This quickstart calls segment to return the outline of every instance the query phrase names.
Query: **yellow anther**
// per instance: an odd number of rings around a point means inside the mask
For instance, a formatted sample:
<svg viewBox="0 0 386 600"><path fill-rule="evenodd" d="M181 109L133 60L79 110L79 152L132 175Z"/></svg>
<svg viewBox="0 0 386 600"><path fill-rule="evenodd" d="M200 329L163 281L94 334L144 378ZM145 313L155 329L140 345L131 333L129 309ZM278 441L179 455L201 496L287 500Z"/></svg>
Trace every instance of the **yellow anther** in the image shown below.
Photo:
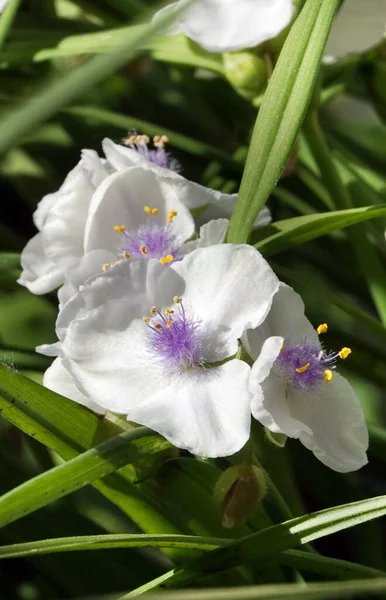
<svg viewBox="0 0 386 600"><path fill-rule="evenodd" d="M328 325L326 323L322 323L324 324L320 324L317 328L316 331L318 335L325 333L328 331Z"/></svg>
<svg viewBox="0 0 386 600"><path fill-rule="evenodd" d="M162 325L160 323L156 323L154 326L155 328L159 330L163 329Z"/></svg>
<svg viewBox="0 0 386 600"><path fill-rule="evenodd" d="M148 214L154 215L158 213L159 211L159 209L157 208L153 208L153 209L148 206L144 206L144 211Z"/></svg>
<svg viewBox="0 0 386 600"><path fill-rule="evenodd" d="M123 251L122 253L123 257L127 260L131 259L131 255L126 251Z"/></svg>
<svg viewBox="0 0 386 600"><path fill-rule="evenodd" d="M325 370L324 373L324 382L327 383L331 381L333 377L333 372L330 370Z"/></svg>
<svg viewBox="0 0 386 600"><path fill-rule="evenodd" d="M150 310L150 314L155 315L158 313L158 310L156 306L153 306Z"/></svg>
<svg viewBox="0 0 386 600"><path fill-rule="evenodd" d="M174 219L177 215L177 211L173 210L170 210L168 214L168 221L169 223L173 222Z"/></svg>
<svg viewBox="0 0 386 600"><path fill-rule="evenodd" d="M143 320L145 324L148 324L150 322L150 318L149 317L145 317L144 315Z"/></svg>
<svg viewBox="0 0 386 600"><path fill-rule="evenodd" d="M161 264L167 264L173 261L175 257L171 254L167 254L169 255L160 258L159 261L160 259Z"/></svg>
<svg viewBox="0 0 386 600"><path fill-rule="evenodd" d="M350 348L346 347L345 347L341 349L339 353L338 353L340 358L344 360L352 353L352 350Z"/></svg>
<svg viewBox="0 0 386 600"><path fill-rule="evenodd" d="M181 303L182 302L182 298L177 296L174 296L173 298L173 302L177 304Z"/></svg>
<svg viewBox="0 0 386 600"><path fill-rule="evenodd" d="M166 327L169 328L172 326L173 322L173 320L171 319L169 319L166 324Z"/></svg>
<svg viewBox="0 0 386 600"><path fill-rule="evenodd" d="M139 249L142 255L146 255L148 253L148 249L145 245L141 245Z"/></svg>
<svg viewBox="0 0 386 600"><path fill-rule="evenodd" d="M309 364L311 363L307 363L301 367L295 369L297 373L303 373L309 369L311 365Z"/></svg>
<svg viewBox="0 0 386 600"><path fill-rule="evenodd" d="M105 272L109 269L110 265L109 263L104 263L106 264L103 264L101 268L103 269L101 270Z"/></svg>
<svg viewBox="0 0 386 600"><path fill-rule="evenodd" d="M285 350L285 344L283 343L281 348L280 351L281 352Z"/></svg>
<svg viewBox="0 0 386 600"><path fill-rule="evenodd" d="M160 136L154 136L153 139L153 143L155 147L162 148L169 142L169 139L164 135Z"/></svg>
<svg viewBox="0 0 386 600"><path fill-rule="evenodd" d="M115 231L120 233L126 231L126 227L123 225L115 225L114 228Z"/></svg>
<svg viewBox="0 0 386 600"><path fill-rule="evenodd" d="M174 310L168 309L167 308L164 312L165 317L166 316L171 316L169 315L174 314Z"/></svg>

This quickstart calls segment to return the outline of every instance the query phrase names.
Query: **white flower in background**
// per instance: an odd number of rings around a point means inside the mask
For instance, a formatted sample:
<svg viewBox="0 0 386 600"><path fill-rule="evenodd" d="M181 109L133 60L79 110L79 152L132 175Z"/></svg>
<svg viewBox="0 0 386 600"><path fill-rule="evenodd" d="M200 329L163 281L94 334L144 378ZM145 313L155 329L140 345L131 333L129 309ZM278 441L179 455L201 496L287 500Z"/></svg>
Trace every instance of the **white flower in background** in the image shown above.
<svg viewBox="0 0 386 600"><path fill-rule="evenodd" d="M275 295L270 313L263 325L245 335L244 343L251 356L256 360L251 370L250 388L253 395L252 406L252 415L272 432L281 433L293 438L297 438L324 464L339 472L350 472L358 469L367 463L368 434L364 417L359 401L351 385L334 370L337 359L345 359L352 351L348 348L343 348L336 354L326 352L320 342L318 335L327 331L327 324L320 325L316 332L304 314L304 305L300 297L293 289L281 283L279 292Z"/></svg>
<svg viewBox="0 0 386 600"><path fill-rule="evenodd" d="M134 227L133 217L138 226L143 225L144 214L143 210L147 202L155 210L148 190L157 187L154 181L159 180L157 196L163 195L164 203L174 204L172 210L178 210L179 216L175 224L168 228L176 245L180 244L191 236L194 229L192 220L187 210L209 204L214 201L234 202L235 195L230 196L189 181L171 169L177 165L164 149L164 139L159 136L153 140L154 149L149 148L143 136L134 136L128 147L118 145L107 139L103 143L107 159L101 159L93 150L82 150L82 160L69 174L59 190L43 198L34 215L34 221L39 233L33 237L22 252L21 259L23 270L19 282L34 293L41 294L51 291L63 283L66 275L90 250L103 249L110 252L105 261L109 262L122 257L115 254L119 249L116 235L112 241L113 231L107 229L112 223L125 225L128 231ZM112 206L116 204L116 196L111 202L111 210L107 209L110 202L105 190L116 189L115 176L124 170L126 174L123 178L128 189L120 188L121 196L120 208L115 215ZM124 211L124 204L129 205L134 196L143 198L141 219L138 215L138 203L134 203L137 209ZM106 222L93 224L94 213L97 219L103 213ZM163 214L158 207L159 216L152 218L154 226ZM175 236L176 223L178 228L182 224L183 232ZM129 218L128 224L120 221L122 216ZM101 246L95 238L95 230L100 237ZM134 168L132 176L126 173ZM169 194L168 201L164 194Z"/></svg>
<svg viewBox="0 0 386 600"><path fill-rule="evenodd" d="M127 415L128 420L148 426L163 435L175 445L198 455L212 457L229 455L239 450L249 438L251 398L248 387L250 366L235 358L238 348L238 340L246 329L260 325L266 316L279 283L269 265L255 249L246 245L224 244L196 250L166 269L157 261L132 260L119 263L103 274L92 279L67 303L58 319L57 328L59 344L38 349L49 354L60 354L52 366L48 384L57 392L67 394L73 384L82 395L72 399L86 403L91 399L96 405L112 412ZM59 374L58 381L54 381L55 372Z"/></svg>
<svg viewBox="0 0 386 600"><path fill-rule="evenodd" d="M325 52L324 62L332 62L349 54L358 54L364 52L377 45L386 34L386 0L345 0L333 24L327 44Z"/></svg>
<svg viewBox="0 0 386 600"><path fill-rule="evenodd" d="M186 180L179 173L181 168L178 162L165 149L168 139L164 136L156 136L153 140L154 149L149 148L149 137L141 135L133 135L124 140L124 145L115 144L111 139L105 139L102 144L105 155L109 163L117 172L132 166L139 166L151 170L161 177L166 175L182 182ZM184 203L191 210L200 209L200 215L195 218L196 224L200 226L214 219L224 218L229 219L232 214L237 194L225 194L205 187L205 195L203 191L203 186L191 182L189 194L184 197ZM264 207L255 221L254 228L262 227L271 223L271 215L269 209Z"/></svg>
<svg viewBox="0 0 386 600"><path fill-rule="evenodd" d="M290 23L294 8L292 0L197 0L192 6L179 16L168 32L170 35L183 33L208 51L219 52L234 51L257 46L262 43L275 37ZM167 6L156 14L154 18L156 20L186 3L185 0L181 0Z"/></svg>

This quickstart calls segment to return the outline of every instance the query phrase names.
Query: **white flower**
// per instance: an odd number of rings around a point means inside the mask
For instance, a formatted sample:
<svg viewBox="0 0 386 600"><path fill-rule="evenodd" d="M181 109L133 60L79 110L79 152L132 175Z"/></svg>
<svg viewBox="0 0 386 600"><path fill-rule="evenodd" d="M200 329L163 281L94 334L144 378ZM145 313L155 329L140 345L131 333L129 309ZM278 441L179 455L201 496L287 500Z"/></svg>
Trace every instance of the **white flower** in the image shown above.
<svg viewBox="0 0 386 600"><path fill-rule="evenodd" d="M386 0L345 0L333 24L326 48L325 53L324 62L331 62L349 54L358 54L364 52L377 45L386 34Z"/></svg>
<svg viewBox="0 0 386 600"><path fill-rule="evenodd" d="M34 222L39 232L28 243L21 254L21 262L23 270L18 282L26 287L35 294L42 294L54 289L63 283L65 273L68 268L76 263L83 254L83 244L84 230L91 198L98 186L108 174L105 164L94 151L84 149L80 162L68 175L60 189L55 193L45 196L39 204L34 214Z"/></svg>
<svg viewBox="0 0 386 600"><path fill-rule="evenodd" d="M75 279L80 277L79 260L85 266L84 255L95 250L106 250L104 263L120 259L123 251L113 230L113 225L124 225L127 229L127 235L135 229L145 225L144 219L152 215L142 212L147 205L160 213L152 218L153 225L158 224L161 218L166 222L165 210L167 206L179 214L169 229L175 248L180 247L194 232L194 223L188 210L218 202L233 203L236 198L189 181L171 169L175 165L172 158L164 151L164 142L156 141L157 146L150 150L142 136L135 136L129 147L117 145L107 138L103 143L106 159L102 159L92 150L82 150L82 160L69 174L58 192L42 198L34 215L34 221L39 233L33 237L22 252L21 261L23 269L19 282L34 293L41 294L51 291L63 283L67 274L71 277L71 269L78 269ZM88 276L97 272L90 270L92 260L86 258Z"/></svg>
<svg viewBox="0 0 386 600"><path fill-rule="evenodd" d="M275 295L270 313L263 325L252 331L247 332L244 342L251 356L257 359L251 370L250 388L253 395L252 415L272 432L281 433L293 438L298 438L324 464L339 472L355 471L367 463L366 451L368 446L368 435L364 417L359 401L351 385L335 371L334 363L340 358L344 359L352 352L346 347L335 355L325 351L320 343L318 334L304 315L304 305L300 297L291 288L281 284L279 292ZM322 333L328 329L324 323L316 330Z"/></svg>
<svg viewBox="0 0 386 600"><path fill-rule="evenodd" d="M290 23L293 12L293 5L292 0L198 0L180 16L170 30L170 34L183 33L207 50L213 52L219 52L234 51L256 46L275 37ZM184 4L186 0L180 0L167 6L156 14L154 18L156 20L162 15L173 11Z"/></svg>
<svg viewBox="0 0 386 600"><path fill-rule="evenodd" d="M235 358L239 338L247 328L254 327L264 321L279 283L268 264L256 250L250 246L224 244L196 250L166 269L157 261L132 260L123 262L91 280L67 303L58 319L57 331L60 341L50 354L60 353L51 369L58 369L60 381L56 384L50 376L50 384L58 393L63 380L63 393L69 393L71 383L85 397L108 411L126 415L128 419L156 430L178 447L185 448L197 455L214 457L234 454L248 441L250 425L249 365ZM62 374L63 369L72 375L72 383ZM49 354L50 347L39 349Z"/></svg>

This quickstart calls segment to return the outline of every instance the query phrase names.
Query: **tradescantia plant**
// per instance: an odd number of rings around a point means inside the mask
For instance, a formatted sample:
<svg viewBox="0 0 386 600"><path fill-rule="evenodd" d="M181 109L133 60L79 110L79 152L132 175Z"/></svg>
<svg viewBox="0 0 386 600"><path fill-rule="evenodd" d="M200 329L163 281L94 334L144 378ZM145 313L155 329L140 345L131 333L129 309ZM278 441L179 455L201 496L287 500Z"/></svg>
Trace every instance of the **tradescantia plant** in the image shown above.
<svg viewBox="0 0 386 600"><path fill-rule="evenodd" d="M2 571L2 589L6 598L127 598L171 588L177 597L335 598L385 596L386 568L382 538L386 501L382 475L386 454L384 400L386 347L385 206L384 43L381 24L386 22L384 1L370 0L366 9L354 0L186 0L163 5L133 0L46 0L40 3L11 0L0 6L0 53L3 76L0 140L4 209L0 223L0 473L0 559L9 560Z"/></svg>

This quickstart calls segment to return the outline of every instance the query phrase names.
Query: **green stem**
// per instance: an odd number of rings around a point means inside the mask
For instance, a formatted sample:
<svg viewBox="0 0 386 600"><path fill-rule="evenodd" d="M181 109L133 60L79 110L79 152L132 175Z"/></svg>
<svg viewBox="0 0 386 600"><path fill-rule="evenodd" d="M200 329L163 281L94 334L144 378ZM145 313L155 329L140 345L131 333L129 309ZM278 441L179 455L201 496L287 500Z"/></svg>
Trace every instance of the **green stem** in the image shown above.
<svg viewBox="0 0 386 600"><path fill-rule="evenodd" d="M307 142L320 171L324 184L337 208L342 210L352 208L353 206L349 190L344 184L332 157L331 152L320 125L317 113L314 109L308 115L304 123L304 132ZM367 284L370 293L382 324L386 326L386 289L385 285L386 275L375 249L367 238L364 226L358 225L352 227L347 231L355 255Z"/></svg>
<svg viewBox="0 0 386 600"><path fill-rule="evenodd" d="M5 7L0 17L0 50L1 50L7 37L9 31L12 26L14 20L20 5L21 0L10 0L8 4Z"/></svg>

